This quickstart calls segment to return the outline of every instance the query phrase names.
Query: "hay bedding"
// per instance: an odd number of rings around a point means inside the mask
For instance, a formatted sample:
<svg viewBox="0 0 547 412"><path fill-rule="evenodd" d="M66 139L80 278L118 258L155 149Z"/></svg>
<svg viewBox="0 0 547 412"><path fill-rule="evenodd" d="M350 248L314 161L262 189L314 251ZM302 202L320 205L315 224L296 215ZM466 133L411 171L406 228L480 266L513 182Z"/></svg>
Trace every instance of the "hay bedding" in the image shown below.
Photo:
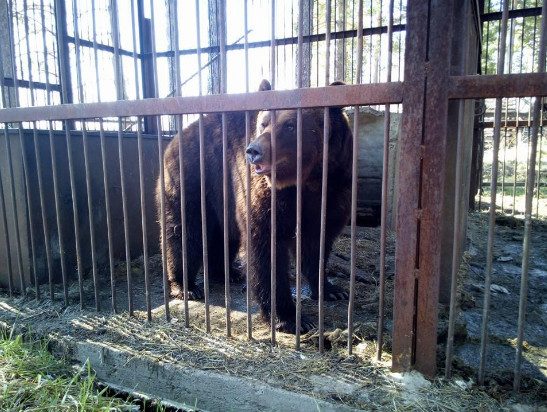
<svg viewBox="0 0 547 412"><path fill-rule="evenodd" d="M303 336L301 352L294 351L294 336L278 333L278 346L272 349L269 343L269 325L258 319L257 306L253 305L253 342L246 341L245 295L240 284L232 284L232 338L225 338L225 319L223 285L213 285L211 291L211 334L205 334L204 306L202 302L189 302L191 328L184 328L183 301L171 300L172 321L167 323L164 316L161 276L161 257L153 256L149 261L153 315L153 323L146 322L142 257L131 262L134 285L135 316L131 318L126 314L127 295L124 263L117 264L116 277L118 309L124 312L114 315L109 312L110 291L108 279L103 279L101 289L103 311L98 313L93 310L93 285L88 275L84 283L86 309L81 310L77 304L78 288L76 283L70 287L71 306L62 307L60 288L55 302L4 298L0 300L0 319L7 323L32 324L33 333L63 340L83 340L96 341L140 357L239 376L255 378L275 386L358 408L370 410L499 410L500 403L461 379L450 383L439 380L416 385L413 379L389 372L391 340L389 331L391 327L394 262L394 235L388 234L388 257L386 263L386 338L382 362L373 361L376 345L376 323L378 307L379 247L380 232L378 228L359 228L357 236L358 254L355 311L354 356L347 355L347 302L326 302L326 354L317 354L317 335L313 332ZM345 231L335 245L328 269L335 284L349 288L350 233ZM316 301L311 301L304 290L303 313L317 314Z"/></svg>

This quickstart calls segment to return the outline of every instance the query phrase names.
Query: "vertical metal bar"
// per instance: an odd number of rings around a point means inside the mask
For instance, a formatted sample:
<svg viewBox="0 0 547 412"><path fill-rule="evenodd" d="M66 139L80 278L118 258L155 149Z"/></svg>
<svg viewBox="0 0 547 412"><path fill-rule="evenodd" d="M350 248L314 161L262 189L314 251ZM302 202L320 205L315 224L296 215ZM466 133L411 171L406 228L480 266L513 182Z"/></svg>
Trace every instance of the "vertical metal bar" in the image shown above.
<svg viewBox="0 0 547 412"><path fill-rule="evenodd" d="M347 40L344 37L342 40L342 54L343 58L342 65L342 76L341 80L344 81L346 80L346 44ZM343 0L342 5L342 12L343 16L342 21L342 31L346 32L346 15L347 5L346 0Z"/></svg>
<svg viewBox="0 0 547 412"><path fill-rule="evenodd" d="M99 118L99 129L101 153L101 160L103 176L103 182L105 201L106 218L109 261L109 266L111 289L111 306L113 313L117 312L117 304L115 283L114 266L112 227L112 222L110 202L108 168L106 162L106 140L104 132L103 118ZM97 40L95 5L95 0L92 0L92 31L93 43L95 80L97 97L97 101L101 103L101 89L99 79L98 49Z"/></svg>
<svg viewBox="0 0 547 412"><path fill-rule="evenodd" d="M2 210L2 217L4 228L4 239L6 246L6 250L8 278L8 286L9 296L13 297L13 275L11 255L11 246L9 238L9 233L7 219L7 213L5 203L4 188L1 173L0 175L0 206ZM6 95L4 64L2 53L0 53L0 92L2 104L2 108L7 108L8 106ZM7 124L4 124L5 131L7 131ZM10 152L6 152L6 156L10 156ZM7 132L4 138L8 139Z"/></svg>
<svg viewBox="0 0 547 412"><path fill-rule="evenodd" d="M319 87L320 70L319 69L319 56L320 42L316 40L316 87ZM312 2L312 4L315 4L316 12L316 34L319 34L319 3L317 2Z"/></svg>
<svg viewBox="0 0 547 412"><path fill-rule="evenodd" d="M249 162L246 162L245 172L246 188L246 214L247 218L246 225L246 237L245 241L246 247L246 308L247 332L247 339L252 340L251 292L251 270L250 266L251 240L250 212L251 206L251 174ZM248 36L248 1L244 0L244 44L245 66L245 92L249 93L249 59ZM251 134L250 114L247 110L245 113L245 148L250 144Z"/></svg>
<svg viewBox="0 0 547 412"><path fill-rule="evenodd" d="M13 211L14 216L16 244L17 260L19 276L22 277L24 276L23 271L22 252L21 247L21 242L19 228L18 211L16 203L15 184L13 171L13 167L10 137L8 131L8 126L6 122L4 125L4 134L6 149L6 153L8 164L8 169L10 182L11 194L11 203ZM13 288L13 283L11 283L11 284Z"/></svg>
<svg viewBox="0 0 547 412"><path fill-rule="evenodd" d="M460 256L460 244L462 231L461 212L462 183L464 142L465 134L464 130L465 118L465 101L460 101L458 116L458 130L456 154L454 193L453 239L450 291L449 318L447 337L445 364L445 374L446 378L451 378L454 340L454 335L456 315L457 274L459 270ZM469 22L469 2L465 2L463 6L462 13L463 28L461 28L461 37L463 42L460 59L461 59L460 70L461 75L467 74Z"/></svg>
<svg viewBox="0 0 547 412"><path fill-rule="evenodd" d="M276 112L271 110L271 162L272 166L271 175L271 246L271 297L270 295L271 303L270 315L271 343L272 347L276 345L276 326L277 310L276 306L277 278L276 241L277 237L276 218L277 211L276 206L277 193L276 186L277 178L276 174L277 170L276 164L277 160L276 117ZM275 69L276 63L275 34L275 14L276 0L271 0L271 36L270 55L271 87L275 90Z"/></svg>
<svg viewBox="0 0 547 412"><path fill-rule="evenodd" d="M509 103L510 99L506 98L505 102L504 129L504 137L502 169L501 194L501 212L504 213L505 187L506 168L507 136L508 131L507 129L507 125L509 113ZM515 29L515 22L512 18L510 22L509 39L509 45L508 68L509 75L512 71L513 51L514 51L513 44L514 35ZM519 105L517 106L516 117L518 123L518 110ZM514 8L514 1L512 1L512 8ZM521 36L522 38L525 36ZM521 49L522 52L522 46Z"/></svg>
<svg viewBox="0 0 547 412"><path fill-rule="evenodd" d="M163 155L163 144L161 122L161 116L157 115L157 138L158 152L159 170L160 192L160 218L162 242L162 267L163 287L165 314L166 320L170 322L169 293L169 283L167 274L166 233L165 200L164 164ZM152 55L153 71L154 85L157 94L159 88L158 78L157 59L155 33L154 10L154 0L149 0L151 29L151 37Z"/></svg>
<svg viewBox="0 0 547 412"><path fill-rule="evenodd" d="M488 323L490 308L490 299L491 295L490 290L492 269L493 249L495 224L496 204L496 198L498 171L498 159L501 121L502 99L497 97L495 108L494 128L493 139L493 153L490 192L489 226L488 233L486 264L485 283L481 335L480 358L479 363L478 380L481 385L484 383L488 334ZM508 6L509 0L503 0L503 7L501 27L500 44L497 66L497 74L503 74L504 70L507 28L508 14Z"/></svg>
<svg viewBox="0 0 547 412"><path fill-rule="evenodd" d="M49 140L51 157L54 190L56 221L59 243L59 249L64 300L65 305L68 305L68 289L67 282L68 278L66 264L65 248L63 236L63 226L61 216L61 204L59 188L58 172L56 156L56 152L55 137L53 131L53 122L49 120ZM70 70L68 64L68 57L64 54L68 51L64 46L64 32L66 35L66 13L64 7L64 2L60 0L55 0L55 11L58 53L59 57L59 74L62 86L61 93L61 100L64 102L72 102L72 93L70 89L70 83L67 75ZM83 299L83 287L81 277L78 275L80 304L82 305ZM68 130L70 125L73 125L73 122L64 121L64 127ZM46 72L46 84L49 88L49 72ZM50 298L54 299L54 291L52 286L50 289ZM44 52L47 61L47 44ZM60 30L63 26L65 30ZM48 104L52 102L48 101Z"/></svg>
<svg viewBox="0 0 547 412"><path fill-rule="evenodd" d="M512 216L514 216L516 211L516 200L517 180L518 158L518 141L520 126L520 118L519 111L521 99L520 96L517 100L517 104L515 128L515 153L512 195L513 195L512 212ZM519 72L521 74L523 70L524 40L524 35L526 23L526 20L523 16L522 21L521 43L520 46L521 51L520 55ZM536 47L536 44L537 16L534 19L534 25L532 39L533 37L532 54L532 66L534 61ZM531 112L529 111L528 125L530 125L530 118ZM524 1L523 7L526 8L526 1Z"/></svg>
<svg viewBox="0 0 547 412"><path fill-rule="evenodd" d="M369 36L370 47L369 48L369 65L368 63L369 71L369 83L372 83L372 74L373 70L372 69L373 65L372 61L373 57L372 58L373 42L373 37L372 32ZM374 11L373 10L373 0L371 0L370 3L370 14L369 12L370 20L370 26L368 26L372 29L374 25L373 22Z"/></svg>
<svg viewBox="0 0 547 412"><path fill-rule="evenodd" d="M11 245L9 235L7 216L4 192L4 186L2 180L2 176L0 173L0 206L2 209L2 221L4 225L4 241L6 244L6 257L8 269L8 286L9 296L13 297L13 273L11 257ZM4 81L5 77L4 68L4 60L0 52L0 69L1 73L0 82L0 92L2 99L2 108L7 108L8 106L6 95L6 87ZM7 124L4 124L4 131L7 131ZM6 156L11 156L10 152L6 152ZM7 133L5 133L5 138L8 139Z"/></svg>
<svg viewBox="0 0 547 412"><path fill-rule="evenodd" d="M203 114L200 112L198 121L199 139L200 176L200 196L201 218L202 240L203 269L204 275L204 301L205 307L206 329L207 333L211 332L210 316L209 281L208 252L207 220L206 205L206 196L205 161L205 144L203 118ZM199 4L200 0L196 0L196 54L198 65L198 80L199 84L198 88L200 97L202 94L201 47L200 18Z"/></svg>
<svg viewBox="0 0 547 412"><path fill-rule="evenodd" d="M138 60L136 34L138 28L137 24L135 20L135 0L131 0L131 13L132 35L132 43L133 51L132 55L134 64L134 75L135 79L136 99L140 99L140 91L138 77ZM147 266L147 263L144 264ZM139 130L139 126L137 130Z"/></svg>
<svg viewBox="0 0 547 412"><path fill-rule="evenodd" d="M40 16L42 28L42 34L43 52L46 87L46 104L51 105L51 89L49 81L49 74L48 51L46 33L45 10L44 1L40 0ZM53 274L51 248L49 241L49 226L45 212L45 202L41 199L42 207L42 218L44 225L44 239L46 250L46 256L48 268L48 280L50 293L50 297L52 300L54 295L53 286ZM43 187L41 173L41 168L38 164L39 175L38 173L39 181L39 185ZM54 157L54 153L50 153L50 157ZM41 191L41 197L42 197L44 191ZM51 121L50 124L50 134L51 132Z"/></svg>
<svg viewBox="0 0 547 412"><path fill-rule="evenodd" d="M133 317L134 311L134 299L133 280L131 268L131 255L129 237L130 237L129 224L129 217L127 199L127 188L125 180L125 175L123 141L123 131L122 118L118 117L118 144L119 164L123 214L124 226L125 254L126 264L126 271L128 294L128 307L129 315ZM123 100L123 81L122 72L123 68L119 50L120 46L118 13L117 6L117 0L111 0L111 16L112 34L114 50L114 58L117 100Z"/></svg>
<svg viewBox="0 0 547 412"><path fill-rule="evenodd" d="M231 337L231 305L230 282L230 270L229 247L229 233L228 210L229 206L228 191L228 163L227 152L228 148L227 125L226 114L222 113L221 117L222 121L222 157L223 179L223 242L224 264L225 299L226 319L226 333L227 337ZM222 84L220 89L223 90Z"/></svg>
<svg viewBox="0 0 547 412"><path fill-rule="evenodd" d="M507 112L508 104L506 104L505 121L504 129L503 148L502 172L501 191L501 212L504 213L504 203L505 193L504 195L505 187L506 165L507 143L508 126L507 128L508 113Z"/></svg>
<svg viewBox="0 0 547 412"><path fill-rule="evenodd" d="M377 336L378 342L376 354L377 361L381 359L383 340L385 293L385 268L387 237L387 229L386 224L388 209L388 186L389 164L390 123L390 104L385 104L384 129L382 183L381 216L380 251L380 277L379 282L380 286L379 293L379 302L378 325ZM389 0L388 11L389 15L388 19L387 46L387 82L391 82L392 61L393 39L392 41L393 24L394 0Z"/></svg>
<svg viewBox="0 0 547 412"><path fill-rule="evenodd" d="M327 106L324 110L323 122L324 120L323 137L322 185L321 208L320 239L319 262L319 271L318 275L319 283L318 303L319 307L319 323L318 327L319 339L319 350L321 354L324 350L324 294L325 272L325 245L326 223L327 187L329 151L330 122L329 109ZM330 26L331 16L331 1L326 0L326 27L325 42L326 46L325 63L325 85L329 86L330 68L330 50L331 30Z"/></svg>
<svg viewBox="0 0 547 412"><path fill-rule="evenodd" d="M482 209L483 181L484 163L485 162L481 162L480 166L479 175L479 195L478 210L481 211ZM480 139L481 137L481 142L480 144L482 155L484 154L485 135L484 130L484 126L482 126L480 132L481 134ZM482 116L481 115L481 120L484 121L484 112Z"/></svg>
<svg viewBox="0 0 547 412"><path fill-rule="evenodd" d="M79 103L84 103L84 98L82 77L81 66L80 51L81 47L79 29L78 5L77 0L72 0L72 8L74 32L74 41L76 60L77 87Z"/></svg>
<svg viewBox="0 0 547 412"><path fill-rule="evenodd" d="M183 281L183 290L184 308L185 326L189 327L188 284L187 261L187 240L186 217L185 186L184 153L182 141L183 128L182 127L182 116L175 116L176 128L179 135L179 143L178 147L179 161L179 171L181 198L180 206L181 220L181 241L182 259ZM171 0L171 6L173 9L174 41L175 79L175 92L176 96L181 96L181 76L179 47L178 18L178 2Z"/></svg>
<svg viewBox="0 0 547 412"><path fill-rule="evenodd" d="M540 125L543 98L538 96L535 100L533 110L533 118L532 129L530 137L531 144L530 157L530 166L528 170L528 184L526 185L525 218L522 259L522 268L519 301L518 325L513 387L516 392L520 389L521 373L522 353L528 289L528 278L530 247L530 241L532 221L532 207L535 173L535 166L537 151L539 124ZM545 72L545 64L547 41L547 2L544 1L542 8L542 23L539 49L538 70L539 74Z"/></svg>
<svg viewBox="0 0 547 412"><path fill-rule="evenodd" d="M207 333L211 333L210 314L209 282L208 247L206 200L205 147L205 137L203 119L203 114L200 113L198 121L199 139L200 176L200 196L201 218L202 239L203 261L204 283L204 299L205 307L206 329Z"/></svg>
<svg viewBox="0 0 547 412"><path fill-rule="evenodd" d="M66 143L67 147L70 182L73 210L73 216L75 241L77 260L77 267L80 290L80 305L83 309L83 271L81 255L81 249L79 225L79 215L78 206L72 149L72 140L70 130L67 122L65 129ZM76 59L77 88L78 92L78 98L80 103L84 102L82 74L81 70L80 47L80 42L78 24L78 16L77 1L73 0L73 17Z"/></svg>
<svg viewBox="0 0 547 412"><path fill-rule="evenodd" d="M543 132L543 128L544 127L540 126L539 131L539 141L538 160L537 183L536 188L537 192L536 203L536 219L539 219L539 204L541 192L541 184L542 158L542 154ZM542 120L541 118L540 125L543 124Z"/></svg>
<svg viewBox="0 0 547 412"><path fill-rule="evenodd" d="M28 163L25 154L25 149L23 135L23 126L20 121L18 129L19 140L21 151L23 170L25 189L25 199L28 219L32 253L33 271L36 266L35 261L34 229L33 218L31 210L32 200L31 202L28 174ZM13 20L14 16L13 11L13 3L9 1L9 20L8 27L11 51L11 62L15 92L15 103L16 107L20 107L19 96L19 87L16 62L15 59L15 37L13 29ZM26 296L26 285L23 268L21 259L20 284L22 296ZM9 156L9 160L11 161L11 156Z"/></svg>
<svg viewBox="0 0 547 412"><path fill-rule="evenodd" d="M380 78L380 73L382 53L382 35L381 32L378 36L378 51L376 55L375 70L375 76L374 82L377 83L381 81ZM380 0L380 5L378 13L377 24L378 27L382 27L382 14L383 2L384 1Z"/></svg>
<svg viewBox="0 0 547 412"><path fill-rule="evenodd" d="M65 133L68 158L69 177L71 190L73 211L74 231L77 260L77 268L80 287L80 305L83 309L83 270L81 256L81 249L79 225L79 214L74 167L71 134L67 126Z"/></svg>
<svg viewBox="0 0 547 412"><path fill-rule="evenodd" d="M50 278L51 268L51 258L50 247L48 239L48 233L49 233L45 211L45 198L43 188L43 183L41 165L41 157L39 149L37 129L36 122L33 122L33 139L35 154L35 162L37 171L39 195L40 203L39 203L42 222L42 226L44 238L44 243L46 251L46 260L48 272L48 279ZM35 100L32 63L30 48L28 13L27 0L23 0L23 14L25 33L25 41L27 52L27 66L29 73L29 85L31 106L35 106ZM35 244L33 243L32 250L34 282L36 297L38 301L40 298L40 292L37 269L36 258L36 251ZM31 227L31 243L35 240ZM29 199L29 215L32 215L30 204L30 196ZM27 185L27 190L31 189Z"/></svg>
<svg viewBox="0 0 547 412"><path fill-rule="evenodd" d="M84 160L86 184L87 200L90 237L93 282L94 286L95 306L96 310L100 311L100 302L98 284L98 279L96 258L95 235L95 227L93 213L93 204L91 184L91 180L88 151L88 137L85 122L82 122L82 141L84 156ZM78 89L81 90L82 86L80 69L81 67L79 53L77 53L77 66ZM78 43L79 41L79 35L76 30L78 25L75 25L75 38ZM83 97L81 94L79 97L83 103ZM94 9L93 7L92 13L94 13Z"/></svg>
<svg viewBox="0 0 547 412"><path fill-rule="evenodd" d="M0 206L2 210L2 221L4 229L4 240L6 247L6 263L8 275L8 286L9 296L12 297L13 295L13 276L12 267L11 252L9 235L7 218L6 213L6 207L5 203L4 190L1 173L0 174ZM9 156L9 152L5 155Z"/></svg>
<svg viewBox="0 0 547 412"><path fill-rule="evenodd" d="M54 0L55 28L57 44L58 67L61 89L61 103L73 103L72 79L71 75L69 53L69 46L67 32L67 25L68 19L66 9L66 0ZM72 127L74 126L73 121L68 124ZM66 67L66 71L62 69ZM55 48L53 52L55 55Z"/></svg>
<svg viewBox="0 0 547 412"><path fill-rule="evenodd" d="M401 60L403 47L402 46L402 32L398 32L398 74L397 81L402 81L401 74ZM402 14L403 1L401 0L399 3L399 24L402 24ZM400 103L397 107L397 111L399 114L399 108L401 107Z"/></svg>
<svg viewBox="0 0 547 412"><path fill-rule="evenodd" d="M356 250L356 221L357 215L356 211L357 207L358 177L359 141L359 106L354 106L353 140L352 167L351 223L351 244L350 248L351 252L350 261L350 289L348 307L348 339L347 348L350 356L353 352L353 334L354 326L353 321L354 316L355 284ZM357 49L357 66L356 83L360 84L362 80L363 39L363 13L364 9L363 0L359 0L358 10Z"/></svg>
<svg viewBox="0 0 547 412"><path fill-rule="evenodd" d="M145 296L147 312L147 320L149 323L152 319L151 301L148 258L149 260L148 251L148 238L147 229L146 206L144 179L143 148L142 127L141 129L142 118L138 116L137 127L138 157L139 169L139 181L140 195L141 217L143 248L143 260L145 284Z"/></svg>
<svg viewBox="0 0 547 412"><path fill-rule="evenodd" d="M302 306L302 256L301 250L302 242L302 109L297 107L297 183L296 187L297 191L296 242L296 260L295 264L296 268L296 324L295 343L296 351L300 349L301 326ZM302 75L303 53L303 32L304 18L303 14L304 0L299 0L298 29L298 60L297 87L302 88L303 82Z"/></svg>
<svg viewBox="0 0 547 412"><path fill-rule="evenodd" d="M95 226L93 212L94 209L91 182L91 174L88 150L89 140L85 122L82 122L82 141L84 157L84 162L86 181L87 201L89 225L92 266L92 274L94 287L95 305L96 312L100 310L100 300L98 278L97 267Z"/></svg>
<svg viewBox="0 0 547 412"><path fill-rule="evenodd" d="M8 286L9 296L13 297L13 275L11 253L11 247L8 227L6 206L5 202L4 189L1 173L0 174L0 207L2 211L2 219L4 230L4 240L6 247L6 261L8 276ZM1 73L0 82L0 93L2 101L2 108L7 108L6 93L4 81L5 82L4 64L3 62L2 53L0 53L0 69ZM6 152L6 156L10 156L10 152ZM9 138L6 132L5 139ZM5 125L6 129L7 129L7 125Z"/></svg>
<svg viewBox="0 0 547 412"><path fill-rule="evenodd" d="M515 158L513 164L514 162L513 181L513 189L512 194L513 198L512 207L512 216L516 215L515 214L516 208L516 198L517 180L518 158L518 152L519 134L520 128L518 122L519 124L519 122L518 118L517 118L515 130Z"/></svg>
<svg viewBox="0 0 547 412"><path fill-rule="evenodd" d="M228 189L228 165L227 152L228 148L227 125L226 113L223 112L221 116L222 122L222 150L223 172L223 241L224 263L225 300L226 318L226 336L231 337L231 306L230 275L229 242L229 221L228 210L229 206ZM220 34L219 38L220 46L220 66L221 76L220 90L222 95L227 92L227 86L226 49L225 45L226 41L226 22L224 18L226 15L225 2L221 0L219 3L221 8L219 11L219 30Z"/></svg>

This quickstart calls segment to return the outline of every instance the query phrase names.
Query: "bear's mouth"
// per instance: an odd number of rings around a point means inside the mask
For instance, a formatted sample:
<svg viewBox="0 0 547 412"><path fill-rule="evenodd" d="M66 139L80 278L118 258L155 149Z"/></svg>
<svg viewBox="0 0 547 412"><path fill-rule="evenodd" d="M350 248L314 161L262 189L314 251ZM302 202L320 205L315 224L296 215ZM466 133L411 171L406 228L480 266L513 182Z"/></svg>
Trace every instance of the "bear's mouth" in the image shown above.
<svg viewBox="0 0 547 412"><path fill-rule="evenodd" d="M271 166L266 164L258 163L256 163L255 166L255 173L259 175L262 175L270 173L271 169Z"/></svg>

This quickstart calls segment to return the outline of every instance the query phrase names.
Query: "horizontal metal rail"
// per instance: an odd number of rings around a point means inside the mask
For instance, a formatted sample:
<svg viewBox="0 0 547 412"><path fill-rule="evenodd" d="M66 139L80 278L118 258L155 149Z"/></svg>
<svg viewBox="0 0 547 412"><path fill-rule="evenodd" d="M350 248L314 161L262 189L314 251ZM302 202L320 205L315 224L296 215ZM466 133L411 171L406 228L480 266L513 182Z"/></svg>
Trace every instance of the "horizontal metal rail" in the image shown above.
<svg viewBox="0 0 547 412"><path fill-rule="evenodd" d="M96 43L97 50L105 51L114 54L116 49L112 46L100 43ZM94 48L94 42L86 39L78 38L79 45L77 46L81 47ZM120 55L129 57L133 57L133 51L119 48L119 53ZM75 37L71 36L67 36L66 39L68 43L76 43ZM139 57L142 58L142 54L138 54Z"/></svg>
<svg viewBox="0 0 547 412"><path fill-rule="evenodd" d="M331 40L357 38L358 34L357 29L340 31L330 33ZM362 32L363 36L368 36L386 34L388 30L387 26L378 26L380 27L363 28ZM307 43L324 42L326 37L326 33L317 33L303 36L303 43ZM275 46L298 45L298 36L292 37L278 38L274 40ZM249 42L247 45L249 49L271 47L272 41L271 39L268 40ZM210 46L199 48L202 53L216 54L220 53L220 46ZM236 43L225 46L226 51L239 50L245 49L245 43ZM179 51L178 55L192 55L197 53L197 49L196 48L184 49ZM157 57L173 57L176 51L165 51L157 53ZM393 25L393 32L402 32L407 28L404 24ZM151 57L151 53L140 53L139 58L146 58Z"/></svg>
<svg viewBox="0 0 547 412"><path fill-rule="evenodd" d="M257 92L246 94L218 95L160 98L94 103L18 108L9 108L0 110L0 122L21 122L46 120L87 119L94 118L186 114L256 110L272 110L288 108L308 108L315 107L369 105L399 103L403 101L403 83L399 82L299 89L295 90ZM528 74L451 76L448 83L448 98L453 99L465 99L507 97L547 96L547 73L530 73Z"/></svg>
<svg viewBox="0 0 547 412"><path fill-rule="evenodd" d="M175 52L179 55L192 55L197 53L197 48L189 48L176 51L172 50L158 52L155 57L174 57ZM339 31L331 33L331 40L357 38L358 34L356 29L350 30ZM364 28L362 29L363 36L368 36L386 34L388 30L387 26L378 26L380 27ZM303 36L303 43L312 43L325 41L326 33L319 33ZM275 39L275 46L295 45L298 44L298 36ZM248 42L247 47L251 49L256 48L271 47L271 39L260 41ZM200 52L212 54L220 53L220 46L201 47ZM242 43L225 45L226 51L239 50L243 50L246 46ZM114 47L107 44L97 43L97 49L114 54ZM83 39L79 39L79 46L84 47L93 48L93 41ZM397 24L393 26L393 32L403 32L406 28L405 24ZM133 57L133 51L120 48L119 53L124 56ZM136 53L139 59L148 58L152 58L152 53L142 53ZM67 43L75 43L75 38L72 36L66 36Z"/></svg>
<svg viewBox="0 0 547 412"><path fill-rule="evenodd" d="M9 77L4 77L4 86L9 87L15 87L16 83L20 88L31 88L31 83L27 80L22 79L18 79L14 80L13 78ZM47 84L34 80L32 82L32 87L35 89L46 90L49 88L50 91L59 92L61 91L61 86L58 84L51 84L48 86Z"/></svg>
<svg viewBox="0 0 547 412"><path fill-rule="evenodd" d="M531 127L532 123L530 118L525 120L520 119L518 120L504 120L502 127L504 129L520 128ZM492 121L488 121L486 122L479 122L479 126L486 129L493 128L495 123ZM547 119L543 119L540 124L540 126L547 126Z"/></svg>
<svg viewBox="0 0 547 412"><path fill-rule="evenodd" d="M541 16L541 7L534 7L530 8L527 8L512 10L509 11L508 18L511 19L517 18L528 17ZM500 21L502 16L502 12L492 12L490 13L486 13L481 16L481 22L496 21Z"/></svg>
<svg viewBox="0 0 547 412"><path fill-rule="evenodd" d="M272 110L288 108L310 108L315 107L369 105L391 103L402 103L403 90L402 83L395 82L391 83L338 86L281 91L274 91L256 92L248 94L216 95L185 97L155 98L150 99L64 105L21 108L11 108L0 110L0 122L8 122L71 119L85 119L111 117L125 117L143 115L167 115L260 110Z"/></svg>
<svg viewBox="0 0 547 412"><path fill-rule="evenodd" d="M525 74L485 75L452 76L449 78L448 91L448 95L449 99L467 99L509 97L547 96L547 73L527 73Z"/></svg>

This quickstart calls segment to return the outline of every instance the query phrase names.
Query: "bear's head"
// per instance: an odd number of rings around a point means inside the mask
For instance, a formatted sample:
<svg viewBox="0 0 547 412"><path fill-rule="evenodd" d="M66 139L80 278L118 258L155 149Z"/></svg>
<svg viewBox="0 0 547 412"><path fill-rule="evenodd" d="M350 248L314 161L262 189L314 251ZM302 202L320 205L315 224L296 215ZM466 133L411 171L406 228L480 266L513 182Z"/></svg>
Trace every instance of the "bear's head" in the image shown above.
<svg viewBox="0 0 547 412"><path fill-rule="evenodd" d="M272 113L268 111L260 112L257 119L256 136L246 149L247 159L254 167L255 174L264 175L270 184L272 165L272 152L271 143L272 131L276 137L276 187L280 189L296 185L297 177L297 109L286 110L276 110L274 122L272 122ZM302 183L305 184L312 176L317 177L322 165L324 121L324 108L313 108L311 109L302 109ZM345 159L351 146L351 135L346 117L341 108L329 108L330 135L329 148L329 159L340 159L341 155ZM264 80L260 86L260 90L270 90L269 83ZM344 83L336 82L330 85L334 86Z"/></svg>

